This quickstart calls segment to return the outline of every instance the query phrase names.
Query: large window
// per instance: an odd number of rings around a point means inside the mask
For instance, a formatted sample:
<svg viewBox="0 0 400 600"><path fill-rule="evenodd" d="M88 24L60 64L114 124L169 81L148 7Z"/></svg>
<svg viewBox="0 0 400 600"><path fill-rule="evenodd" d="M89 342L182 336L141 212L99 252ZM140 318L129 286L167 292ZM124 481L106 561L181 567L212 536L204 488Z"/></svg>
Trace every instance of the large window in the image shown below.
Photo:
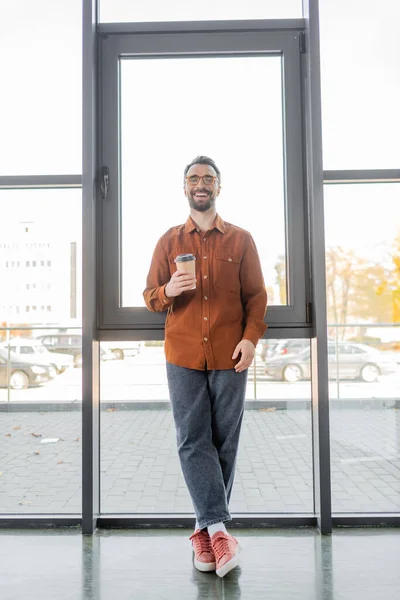
<svg viewBox="0 0 400 600"><path fill-rule="evenodd" d="M332 505L334 512L398 512L400 493L400 481L398 463L398 400L400 392L400 268L400 219L399 184L325 185L327 295L328 317L328 357L330 380L332 472Z"/></svg>
<svg viewBox="0 0 400 600"><path fill-rule="evenodd" d="M82 199L80 176L82 169L82 90L82 1L17 0L2 3L2 20L5 25L0 40L1 63L0 70L4 91L0 99L0 127L1 133L0 166L0 419L2 434L0 441L1 471L0 512L9 515L27 515L31 518L46 515L73 515L77 520L82 510L81 435L82 365ZM77 338L74 348L61 344L62 336L68 332Z"/></svg>
<svg viewBox="0 0 400 600"><path fill-rule="evenodd" d="M400 217L399 184L388 182L399 180L398 172L388 170L399 168L397 145L399 134L397 108L400 98L400 80L396 63L399 52L398 37L395 30L399 15L398 2L385 0L381 3L349 1L332 3L321 0L322 98L324 164L330 185L325 186L325 216L329 383L332 474L332 509L334 513L398 513L400 483L398 457L398 410L400 363Z"/></svg>
<svg viewBox="0 0 400 600"><path fill-rule="evenodd" d="M398 150L399 126L397 115L400 98L400 82L398 65L399 43L396 27L400 15L398 2L391 0L361 2L355 0L332 2L320 0L322 100L324 166L329 184L324 187L325 216L329 386L332 477L332 509L334 513L398 513L400 484L398 459L400 347L400 219L399 184L387 182L399 179L398 169L400 165Z"/></svg>
<svg viewBox="0 0 400 600"><path fill-rule="evenodd" d="M0 414L1 428L4 433L0 441L2 472L1 501L2 513L46 514L81 513L81 415L80 406L82 398L81 273L81 190L0 190L0 214L7 214L7 220L0 223L0 275L2 286L0 305Z"/></svg>
<svg viewBox="0 0 400 600"><path fill-rule="evenodd" d="M102 137L102 164L109 168L109 194L102 204L102 246L103 250L102 277L103 300L100 328L118 328L163 329L164 314L151 314L144 307L142 295L153 250L158 239L170 227L186 221L189 210L183 191L183 169L196 155L205 154L214 158L222 173L222 189L216 207L222 218L251 231L257 245L270 300L268 318L270 326L307 326L306 308L308 283L304 220L302 139L302 96L300 62L300 31L294 30L241 32L207 33L111 36L103 40ZM209 87L209 94L199 91Z"/></svg>
<svg viewBox="0 0 400 600"><path fill-rule="evenodd" d="M154 243L166 229L185 220L188 212L182 189L184 166L197 154L209 154L222 169L222 190L217 208L223 218L249 230L257 243L270 300L267 339L260 341L249 373L243 434L231 507L233 513L314 514L314 496L319 496L323 527L329 531L330 505L326 486L313 490L313 477L329 472L328 455L331 450L333 513L390 513L399 511L400 230L398 153L400 88L398 23L400 16L397 0L319 0L323 134L328 344L328 380L311 387L314 366L324 366L320 342L316 361L309 344L322 310L311 295L319 276L311 250L322 254L318 171L318 53L309 22L299 19L309 3L302 0L226 2L100 0L99 24L93 28L88 1L15 0L4 4L0 72L5 91L0 98L0 281L0 449L1 467L0 510L7 515L73 515L77 521L82 508L82 399L86 404L84 419L85 444L83 494L88 533L95 522L99 488L101 513L193 514L177 458L163 354L163 315L151 313L143 306L142 293ZM86 20L84 58L85 168L84 237L81 218L82 126L82 10ZM100 167L109 168L108 193L90 176ZM82 316L82 236L86 254L85 311ZM330 440L314 438L330 417ZM100 338L99 367L92 351Z"/></svg>

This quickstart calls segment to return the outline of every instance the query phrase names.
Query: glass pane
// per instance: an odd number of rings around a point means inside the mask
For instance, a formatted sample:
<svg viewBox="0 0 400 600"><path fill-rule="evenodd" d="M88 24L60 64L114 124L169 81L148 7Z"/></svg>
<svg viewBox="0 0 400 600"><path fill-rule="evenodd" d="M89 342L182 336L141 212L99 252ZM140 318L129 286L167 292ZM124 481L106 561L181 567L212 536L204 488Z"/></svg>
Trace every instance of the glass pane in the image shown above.
<svg viewBox="0 0 400 600"><path fill-rule="evenodd" d="M222 218L252 232L258 249L271 305L287 304L283 149L281 57L231 58L140 60L123 60L121 68L122 218L122 306L144 306L142 294L153 251L158 239L168 228L186 221L190 210L183 192L183 172L186 165L199 154L206 154L215 160L221 171L223 188L216 207ZM151 223L151 227L142 228L136 224L139 209L142 223Z"/></svg>
<svg viewBox="0 0 400 600"><path fill-rule="evenodd" d="M325 185L326 253L327 279L328 323L346 325L353 323L365 323L366 330L364 334L374 337L372 326L379 324L400 323L400 280L399 275L400 253L400 184Z"/></svg>
<svg viewBox="0 0 400 600"><path fill-rule="evenodd" d="M80 325L81 315L81 190L59 190L37 189L35 190L8 190L0 191L0 214L7 215L7 220L0 220L0 274L2 285L2 292L0 300L0 320L16 325L27 324L46 324L50 326L55 324Z"/></svg>
<svg viewBox="0 0 400 600"><path fill-rule="evenodd" d="M251 0L247 2L234 2L227 0L207 0L201 3L190 0L177 0L167 3L162 0L150 0L133 3L129 0L100 0L100 22L119 22L190 21L201 20L205 21L216 20L253 19L296 18L302 18L302 5L301 0L287 0L280 2L273 0Z"/></svg>
<svg viewBox="0 0 400 600"><path fill-rule="evenodd" d="M176 447L175 429L169 400L163 342L116 342L101 343L102 351L114 353L114 359L101 362L101 392L102 406L101 429L101 501L102 513L193 513L191 501L182 475ZM231 501L231 512L313 512L313 495L309 344L309 340L262 340L257 348L255 359L249 370L244 418L235 480Z"/></svg>
<svg viewBox="0 0 400 600"><path fill-rule="evenodd" d="M2 142L0 146L0 175L21 175L82 173L81 130L82 94L81 89L82 35L81 16L82 8L80 0L58 1L46 0L2 2L2 21L7 24L0 37L0 53L4 58L0 63L0 77L7 92L0 95L0 127Z"/></svg>
<svg viewBox="0 0 400 600"><path fill-rule="evenodd" d="M328 361L330 381L332 476L332 504L334 512L398 512L400 497L399 427L400 367L400 222L399 184L359 184L325 186L327 289L328 311Z"/></svg>
<svg viewBox="0 0 400 600"><path fill-rule="evenodd" d="M0 214L7 215L6 220L0 221L0 279L1 283L0 316L0 411L1 430L5 433L0 438L1 474L0 504L2 512L39 514L44 513L81 513L81 402L82 398L81 355L81 190L44 190L0 191ZM65 344L65 338L72 343Z"/></svg>
<svg viewBox="0 0 400 600"><path fill-rule="evenodd" d="M400 53L400 40L398 34L398 24L400 17L400 3L396 0L383 0L379 2L352 0L320 0L321 65L324 169L335 169L399 168L398 141L400 134L400 122L398 118L398 107L400 103L400 71L398 67L398 57Z"/></svg>

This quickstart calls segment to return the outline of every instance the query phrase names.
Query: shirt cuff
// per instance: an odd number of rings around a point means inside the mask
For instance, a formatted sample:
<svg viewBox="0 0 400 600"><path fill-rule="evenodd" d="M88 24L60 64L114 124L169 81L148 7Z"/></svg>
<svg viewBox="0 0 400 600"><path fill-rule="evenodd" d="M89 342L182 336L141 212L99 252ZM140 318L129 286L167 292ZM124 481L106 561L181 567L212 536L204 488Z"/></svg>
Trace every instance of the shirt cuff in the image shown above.
<svg viewBox="0 0 400 600"><path fill-rule="evenodd" d="M265 326L264 332L261 333L253 328L247 326L243 334L242 339L246 339L252 342L254 345L256 347L263 334L267 328L267 324L264 324Z"/></svg>
<svg viewBox="0 0 400 600"><path fill-rule="evenodd" d="M161 287L160 292L160 301L163 306L163 307L167 308L170 306L172 306L174 298L170 298L166 296L165 291L166 285L165 285Z"/></svg>

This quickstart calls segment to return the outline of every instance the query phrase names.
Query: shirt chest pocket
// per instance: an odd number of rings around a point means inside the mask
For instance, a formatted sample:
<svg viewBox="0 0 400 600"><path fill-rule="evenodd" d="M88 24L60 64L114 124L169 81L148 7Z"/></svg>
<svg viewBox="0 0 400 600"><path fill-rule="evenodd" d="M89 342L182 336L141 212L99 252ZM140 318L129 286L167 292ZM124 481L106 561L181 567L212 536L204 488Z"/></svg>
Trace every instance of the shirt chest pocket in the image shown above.
<svg viewBox="0 0 400 600"><path fill-rule="evenodd" d="M226 292L234 294L240 294L241 289L240 280L240 258L235 253L225 249L216 252L216 265L214 277L215 286L220 289L224 289Z"/></svg>

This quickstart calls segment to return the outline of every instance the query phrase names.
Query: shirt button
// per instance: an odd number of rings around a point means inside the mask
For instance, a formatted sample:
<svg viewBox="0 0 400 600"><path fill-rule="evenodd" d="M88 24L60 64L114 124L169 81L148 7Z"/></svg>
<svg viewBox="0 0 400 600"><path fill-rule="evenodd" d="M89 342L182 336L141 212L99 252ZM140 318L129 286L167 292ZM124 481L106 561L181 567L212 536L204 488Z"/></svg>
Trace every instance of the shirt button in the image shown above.
<svg viewBox="0 0 400 600"><path fill-rule="evenodd" d="M203 275L205 276L202 278L207 279L207 275Z"/></svg>
<svg viewBox="0 0 400 600"><path fill-rule="evenodd" d="M207 259L207 256L203 256L203 259Z"/></svg>
<svg viewBox="0 0 400 600"><path fill-rule="evenodd" d="M209 319L206 317L204 317L204 320L207 321Z"/></svg>
<svg viewBox="0 0 400 600"><path fill-rule="evenodd" d="M228 261L231 262L232 262L232 258L228 258Z"/></svg>
<svg viewBox="0 0 400 600"><path fill-rule="evenodd" d="M203 299L208 300L208 297L206 296L203 297L205 298Z"/></svg>
<svg viewBox="0 0 400 600"><path fill-rule="evenodd" d="M203 238L204 243L205 242L207 238Z"/></svg>
<svg viewBox="0 0 400 600"><path fill-rule="evenodd" d="M208 340L208 338L207 337L202 338L205 339L203 340L207 342Z"/></svg>

